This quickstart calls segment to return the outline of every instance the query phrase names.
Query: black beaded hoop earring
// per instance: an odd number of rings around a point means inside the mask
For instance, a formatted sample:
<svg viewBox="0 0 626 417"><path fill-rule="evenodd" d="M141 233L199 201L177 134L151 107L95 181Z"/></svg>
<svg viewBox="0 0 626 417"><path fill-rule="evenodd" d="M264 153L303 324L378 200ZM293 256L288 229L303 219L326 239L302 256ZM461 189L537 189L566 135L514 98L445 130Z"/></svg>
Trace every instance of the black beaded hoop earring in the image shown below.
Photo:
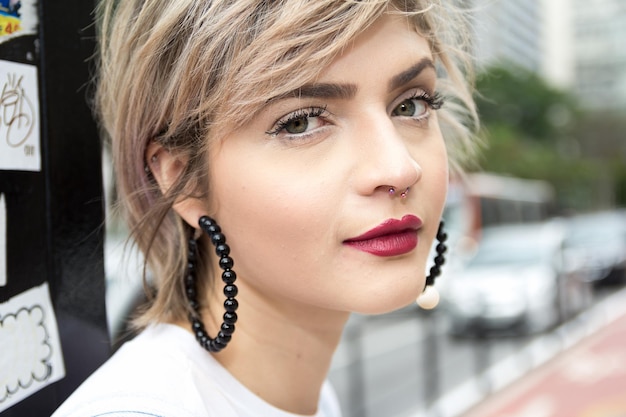
<svg viewBox="0 0 626 417"><path fill-rule="evenodd" d="M236 274L232 269L234 262L230 255L230 249L226 242L226 238L216 221L207 216L202 216L199 220L199 227L210 236L211 241L215 247L216 254L220 257L219 264L222 269L222 280L225 284L223 292L226 297L224 304L225 311L219 332L215 338L210 338L200 317L200 308L197 298L196 271L197 243L192 236L189 241L189 247L187 273L185 284L186 295L193 312L189 317L197 341L207 351L216 353L225 348L230 341L235 329L237 318L236 312L238 305L236 298L238 290L235 284Z"/></svg>
<svg viewBox="0 0 626 417"><path fill-rule="evenodd" d="M435 248L436 254L434 260L434 264L430 269L425 281L425 286L423 291L418 298L417 302L419 306L425 309L432 309L439 303L439 295L437 291L434 287L435 280L441 273L441 268L445 261L444 255L447 250L447 246L445 243L448 237L444 230L445 222L441 219L436 237L438 243Z"/></svg>

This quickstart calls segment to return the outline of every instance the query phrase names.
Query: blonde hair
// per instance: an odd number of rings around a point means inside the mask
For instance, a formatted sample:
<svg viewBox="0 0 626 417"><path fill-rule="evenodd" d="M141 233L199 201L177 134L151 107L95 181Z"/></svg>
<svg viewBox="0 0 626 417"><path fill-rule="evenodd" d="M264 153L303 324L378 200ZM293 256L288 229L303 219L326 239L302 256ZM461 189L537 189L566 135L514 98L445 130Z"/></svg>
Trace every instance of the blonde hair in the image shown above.
<svg viewBox="0 0 626 417"><path fill-rule="evenodd" d="M472 75L470 61L465 53L466 41L462 11L453 9L445 0L314 0L267 1L263 0L187 0L167 1L145 0L102 0L97 10L99 47L95 105L105 135L110 139L118 191L133 238L145 257L153 276L154 293L148 306L136 323L141 326L150 322L184 319L190 312L186 302L184 284L188 241L191 231L170 207L189 190L208 189L206 147L224 135L229 126L235 126L254 115L268 99L293 90L315 79L343 48L385 12L405 13L419 33L427 39L437 62L440 75L439 89L447 101L439 116L453 165L458 165L475 148L469 132L478 125L470 86ZM163 195L144 168L146 146L151 139L186 156L189 162L179 182ZM210 257L207 239L199 239L200 259ZM208 276L208 265L200 263L198 276Z"/></svg>

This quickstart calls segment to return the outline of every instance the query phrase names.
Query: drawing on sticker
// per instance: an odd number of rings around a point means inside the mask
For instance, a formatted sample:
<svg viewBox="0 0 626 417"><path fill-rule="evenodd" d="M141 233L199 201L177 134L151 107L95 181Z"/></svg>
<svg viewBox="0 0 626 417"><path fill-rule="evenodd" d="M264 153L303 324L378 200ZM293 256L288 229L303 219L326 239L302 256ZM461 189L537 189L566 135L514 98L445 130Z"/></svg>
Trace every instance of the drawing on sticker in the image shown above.
<svg viewBox="0 0 626 417"><path fill-rule="evenodd" d="M48 283L44 282L40 285L29 289L0 304L0 415L3 415L3 411L28 398L38 391L65 377L65 367L59 333L54 310L52 305Z"/></svg>
<svg viewBox="0 0 626 417"><path fill-rule="evenodd" d="M20 9L22 5L20 0L0 0L0 36L5 35L9 35L18 31L21 29L21 19Z"/></svg>
<svg viewBox="0 0 626 417"><path fill-rule="evenodd" d="M7 79L4 83L0 97L0 132L10 147L18 147L26 142L32 132L34 124L34 107L30 99L28 98L22 85L23 76L19 76L14 73L7 73Z"/></svg>
<svg viewBox="0 0 626 417"><path fill-rule="evenodd" d="M52 347L49 341L49 335L44 322L44 309L37 304L30 308L22 308L14 314L10 313L0 319L0 352L0 368L4 374L0 380L4 386L0 388L0 404L22 389L28 388L35 382L44 382L52 375L52 366L50 362L52 355Z"/></svg>

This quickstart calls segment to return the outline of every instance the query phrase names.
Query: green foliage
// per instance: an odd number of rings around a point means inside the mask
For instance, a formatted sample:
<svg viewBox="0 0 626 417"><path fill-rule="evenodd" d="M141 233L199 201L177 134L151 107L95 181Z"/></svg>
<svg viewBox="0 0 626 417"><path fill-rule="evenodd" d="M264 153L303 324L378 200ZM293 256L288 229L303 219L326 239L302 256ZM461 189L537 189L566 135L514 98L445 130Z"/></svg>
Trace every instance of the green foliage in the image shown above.
<svg viewBox="0 0 626 417"><path fill-rule="evenodd" d="M479 76L477 86L479 94L476 99L483 127L482 136L487 145L482 156L480 166L485 171L506 174L522 178L547 180L554 186L557 196L557 205L565 210L589 210L606 207L616 203L626 205L626 170L624 160L626 143L623 139L626 127L614 117L596 117L587 110L581 110L572 95L549 86L535 74L518 68L506 67L493 67Z"/></svg>
<svg viewBox="0 0 626 417"><path fill-rule="evenodd" d="M482 121L487 125L503 123L514 127L528 139L539 141L548 141L561 134L563 130L574 117L578 111L574 100L569 94L551 87L542 80L538 75L523 69L515 67L494 67L485 72L480 74L477 80L477 89L480 93L476 98Z"/></svg>

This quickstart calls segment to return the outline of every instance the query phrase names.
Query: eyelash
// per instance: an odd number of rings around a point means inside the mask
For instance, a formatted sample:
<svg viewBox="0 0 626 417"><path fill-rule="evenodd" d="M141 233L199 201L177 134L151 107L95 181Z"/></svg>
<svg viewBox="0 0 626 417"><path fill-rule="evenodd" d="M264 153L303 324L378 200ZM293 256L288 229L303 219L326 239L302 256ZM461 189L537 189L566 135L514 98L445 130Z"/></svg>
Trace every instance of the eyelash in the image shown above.
<svg viewBox="0 0 626 417"><path fill-rule="evenodd" d="M307 118L313 118L323 116L326 112L326 106L321 107L310 107L297 110L285 116L277 121L271 130L264 132L271 136L276 136L281 132L285 130L289 124L295 121ZM423 91L419 91L403 100L420 100L425 102L430 109L434 110L438 110L443 106L444 102L443 98L438 91L431 95Z"/></svg>
<svg viewBox="0 0 626 417"><path fill-rule="evenodd" d="M435 93L431 95L423 91L422 91L415 94L408 98L410 100L416 99L424 101L428 106L431 110L437 110L441 109L445 102L442 96L439 92L435 92Z"/></svg>
<svg viewBox="0 0 626 417"><path fill-rule="evenodd" d="M321 107L312 107L300 109L293 112L287 115L280 119L276 122L271 130L264 132L271 136L276 136L282 131L291 123L298 120L305 118L309 118L320 117L326 113L326 106Z"/></svg>

